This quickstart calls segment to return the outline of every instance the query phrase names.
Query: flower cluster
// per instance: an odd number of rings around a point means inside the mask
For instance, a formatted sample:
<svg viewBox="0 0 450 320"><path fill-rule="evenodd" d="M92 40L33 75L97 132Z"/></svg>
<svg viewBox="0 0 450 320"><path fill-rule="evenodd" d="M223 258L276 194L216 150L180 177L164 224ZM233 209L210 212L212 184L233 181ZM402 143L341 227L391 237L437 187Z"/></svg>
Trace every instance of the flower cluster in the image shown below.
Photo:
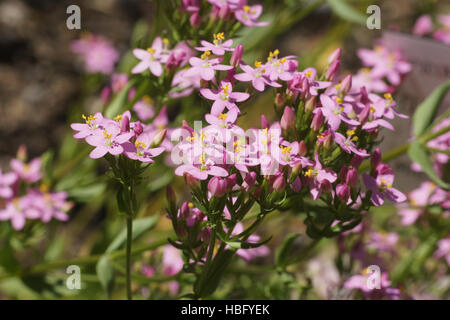
<svg viewBox="0 0 450 320"><path fill-rule="evenodd" d="M119 58L119 52L105 39L98 35L87 33L81 39L73 41L71 46L71 50L82 57L85 64L85 68L88 73L100 73L108 75L114 71L114 67Z"/></svg>
<svg viewBox="0 0 450 320"><path fill-rule="evenodd" d="M166 129L161 129L153 124L146 125L141 123L140 121L130 122L131 116L130 110L123 113L112 119L105 117L100 113L88 116L83 115L84 123L75 123L71 124L71 128L76 132L74 137L78 139L84 139L87 143L95 148L90 152L90 157L94 159L104 157L107 153L116 156L124 154L127 158L145 163L153 163L153 158L164 152L165 148L160 146L164 141L166 134Z"/></svg>
<svg viewBox="0 0 450 320"><path fill-rule="evenodd" d="M234 19L248 27L259 26L264 26L269 23L258 21L263 9L262 5L248 5L246 0L208 0L209 6L205 3L199 0L182 0L179 9L180 11L189 15L190 24L195 28L199 28L202 24L204 18L200 15L200 11L210 9L209 17L210 21L215 21L219 19L223 21L228 21ZM206 18L209 15L205 15Z"/></svg>
<svg viewBox="0 0 450 320"><path fill-rule="evenodd" d="M450 44L450 14L439 14L434 22L431 16L427 15L423 15L419 17L415 23L413 31L414 34L420 36L431 36L438 41L446 44Z"/></svg>
<svg viewBox="0 0 450 320"><path fill-rule="evenodd" d="M353 85L352 92L358 92L360 87L365 86L368 92L381 93L393 93L404 77L410 72L412 67L406 60L400 50L390 51L380 40L373 50L367 49L359 49L357 53L365 68L360 69L353 79Z"/></svg>
<svg viewBox="0 0 450 320"><path fill-rule="evenodd" d="M68 196L66 192L57 192L51 191L47 185L42 182L41 160L36 158L26 163L26 149L22 146L19 150L17 158L11 160L10 164L12 171L5 173L0 172L0 220L10 220L12 225L15 230L21 230L25 227L27 219L32 220L40 219L42 222L46 223L53 219L64 221L69 219L67 212L71 209L73 204L66 200Z"/></svg>

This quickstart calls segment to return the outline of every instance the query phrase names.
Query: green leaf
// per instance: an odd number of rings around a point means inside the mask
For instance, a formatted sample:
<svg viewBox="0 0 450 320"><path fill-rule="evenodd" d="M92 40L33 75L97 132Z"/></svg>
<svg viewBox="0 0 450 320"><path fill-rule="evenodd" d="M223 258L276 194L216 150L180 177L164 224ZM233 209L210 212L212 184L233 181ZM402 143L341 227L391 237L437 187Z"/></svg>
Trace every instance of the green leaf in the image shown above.
<svg viewBox="0 0 450 320"><path fill-rule="evenodd" d="M436 115L438 109L448 90L450 90L450 81L448 81L437 88L419 105L414 113L413 118L413 131L415 136L419 137L428 129Z"/></svg>
<svg viewBox="0 0 450 320"><path fill-rule="evenodd" d="M111 291L113 287L114 281L114 268L108 256L106 255L105 255L101 257L96 266L96 271L101 284L102 284L103 288L108 292L108 296Z"/></svg>
<svg viewBox="0 0 450 320"><path fill-rule="evenodd" d="M296 238L297 238L301 235L300 234L296 234L290 233L292 234L288 234L281 245L278 249L275 254L275 262L277 266L283 266L287 260L289 253Z"/></svg>
<svg viewBox="0 0 450 320"><path fill-rule="evenodd" d="M145 232L151 230L156 224L159 218L159 215L154 215L154 216L138 219L133 220L133 226L132 239L135 240ZM112 252L118 249L124 245L126 241L126 229L125 227L111 243L106 250L106 254Z"/></svg>
<svg viewBox="0 0 450 320"><path fill-rule="evenodd" d="M105 116L109 118L112 118L122 112L125 106L128 99L128 93L130 89L134 86L135 82L135 80L131 79L127 84L113 99L109 105L106 108Z"/></svg>
<svg viewBox="0 0 450 320"><path fill-rule="evenodd" d="M410 145L408 150L408 154L411 160L419 164L424 172L428 175L428 177L432 180L442 188L447 190L450 189L450 185L438 177L433 168L433 164L427 151L418 141L413 141Z"/></svg>
<svg viewBox="0 0 450 320"><path fill-rule="evenodd" d="M350 22L357 23L363 25L365 25L366 21L366 16L360 12L355 9L345 1L343 0L329 0L327 1L334 13L343 19L348 21Z"/></svg>

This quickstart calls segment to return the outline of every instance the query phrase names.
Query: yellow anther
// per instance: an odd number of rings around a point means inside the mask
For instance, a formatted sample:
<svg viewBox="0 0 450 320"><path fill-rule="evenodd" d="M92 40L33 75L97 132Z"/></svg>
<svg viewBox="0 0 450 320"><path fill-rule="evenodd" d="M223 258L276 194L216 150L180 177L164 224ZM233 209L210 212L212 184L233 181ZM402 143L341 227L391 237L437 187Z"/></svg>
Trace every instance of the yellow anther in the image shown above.
<svg viewBox="0 0 450 320"><path fill-rule="evenodd" d="M188 203L188 207L193 208L194 206L194 204L190 202Z"/></svg>
<svg viewBox="0 0 450 320"><path fill-rule="evenodd" d="M203 166L206 162L206 154L204 153L203 152L199 159L200 162Z"/></svg>
<svg viewBox="0 0 450 320"><path fill-rule="evenodd" d="M221 86L221 89L225 92L223 93L228 93L229 89L229 83L226 84Z"/></svg>
<svg viewBox="0 0 450 320"><path fill-rule="evenodd" d="M220 41L225 39L224 34L224 32L221 32L213 35L214 39L215 40L216 40Z"/></svg>
<svg viewBox="0 0 450 320"><path fill-rule="evenodd" d="M259 61L255 61L254 65L255 65L256 68L260 68L262 65L263 64Z"/></svg>
<svg viewBox="0 0 450 320"><path fill-rule="evenodd" d="M225 121L227 118L227 114L223 113L220 113L220 115L218 117L219 120L221 120Z"/></svg>
<svg viewBox="0 0 450 320"><path fill-rule="evenodd" d="M374 107L372 106L374 105L370 105L370 112L373 113L376 111Z"/></svg>
<svg viewBox="0 0 450 320"><path fill-rule="evenodd" d="M122 115L118 115L112 120L119 121L123 120L123 116Z"/></svg>
<svg viewBox="0 0 450 320"><path fill-rule="evenodd" d="M307 77L311 77L313 74L311 70L309 70L305 72L305 74Z"/></svg>
<svg viewBox="0 0 450 320"><path fill-rule="evenodd" d="M40 185L39 188L42 193L47 193L49 190L49 186L43 183L43 184Z"/></svg>
<svg viewBox="0 0 450 320"><path fill-rule="evenodd" d="M107 139L111 139L112 135L111 132L109 135L107 132L105 128L103 131L104 138Z"/></svg>
<svg viewBox="0 0 450 320"><path fill-rule="evenodd" d="M339 104L342 104L343 102L343 101L340 97L336 97L335 101Z"/></svg>
<svg viewBox="0 0 450 320"><path fill-rule="evenodd" d="M280 146L281 149L283 154L288 154L292 151L292 147L290 146L286 147L284 146Z"/></svg>
<svg viewBox="0 0 450 320"><path fill-rule="evenodd" d="M82 117L88 125L90 125L92 121L97 119L97 117L90 115L87 117L83 114Z"/></svg>
<svg viewBox="0 0 450 320"><path fill-rule="evenodd" d="M357 136L353 136L355 137L352 137L352 141L356 141L354 142L358 141L359 138Z"/></svg>
<svg viewBox="0 0 450 320"><path fill-rule="evenodd" d="M352 136L355 134L355 130L347 130L346 132L347 136L351 137Z"/></svg>
<svg viewBox="0 0 450 320"><path fill-rule="evenodd" d="M247 5L246 5L243 7L244 11L244 12L248 13L250 11L251 7Z"/></svg>
<svg viewBox="0 0 450 320"><path fill-rule="evenodd" d="M151 54L154 54L156 50L153 48L148 48L147 51L148 52Z"/></svg>
<svg viewBox="0 0 450 320"><path fill-rule="evenodd" d="M170 42L168 38L163 38L162 40L165 45L169 45Z"/></svg>
<svg viewBox="0 0 450 320"><path fill-rule="evenodd" d="M372 69L365 67L367 68L362 68L361 71L365 74L370 74L371 70Z"/></svg>
<svg viewBox="0 0 450 320"><path fill-rule="evenodd" d="M278 61L281 63L285 63L288 61L284 58L283 57L282 59Z"/></svg>
<svg viewBox="0 0 450 320"><path fill-rule="evenodd" d="M305 176L311 178L313 175L314 177L314 169L310 167L304 174Z"/></svg>
<svg viewBox="0 0 450 320"><path fill-rule="evenodd" d="M140 141L136 140L135 145L137 149L142 149L146 148L146 144Z"/></svg>
<svg viewBox="0 0 450 320"><path fill-rule="evenodd" d="M335 89L338 90L340 89L341 85L341 83L339 83L335 85Z"/></svg>
<svg viewBox="0 0 450 320"><path fill-rule="evenodd" d="M211 54L212 53L208 50L206 51L201 55L201 59L205 60L209 58Z"/></svg>

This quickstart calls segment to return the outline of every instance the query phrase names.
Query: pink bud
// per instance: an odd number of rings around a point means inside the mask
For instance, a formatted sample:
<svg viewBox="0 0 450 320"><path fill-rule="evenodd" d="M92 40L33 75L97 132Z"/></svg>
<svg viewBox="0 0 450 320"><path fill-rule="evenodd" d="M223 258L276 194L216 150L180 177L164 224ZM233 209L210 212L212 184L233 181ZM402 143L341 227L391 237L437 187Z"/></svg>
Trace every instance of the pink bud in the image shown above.
<svg viewBox="0 0 450 320"><path fill-rule="evenodd" d="M338 48L331 54L328 58L328 64L330 65L334 62L340 60L341 54L341 50L342 49Z"/></svg>
<svg viewBox="0 0 450 320"><path fill-rule="evenodd" d="M164 129L162 130L156 134L152 142L151 147L151 148L155 148L160 146L164 140L166 135L167 131L168 130Z"/></svg>
<svg viewBox="0 0 450 320"><path fill-rule="evenodd" d="M304 140L301 140L298 145L299 149L298 153L300 156L304 156L306 155L308 151L306 143Z"/></svg>
<svg viewBox="0 0 450 320"><path fill-rule="evenodd" d="M350 74L343 79L339 88L339 92L340 92L344 95L345 95L351 90L352 86L352 75Z"/></svg>
<svg viewBox="0 0 450 320"><path fill-rule="evenodd" d="M433 24L431 19L429 15L421 15L417 20L414 26L413 33L414 34L421 36L425 35L431 32L433 27Z"/></svg>
<svg viewBox="0 0 450 320"><path fill-rule="evenodd" d="M24 163L27 162L27 156L28 158L27 150L26 146L22 144L23 145L20 145L17 151L16 158Z"/></svg>
<svg viewBox="0 0 450 320"><path fill-rule="evenodd" d="M227 191L231 191L234 186L236 185L237 181L237 177L236 173L234 173L226 178L225 179L226 183L226 187Z"/></svg>
<svg viewBox="0 0 450 320"><path fill-rule="evenodd" d="M316 101L314 96L312 96L306 101L305 106L305 111L308 112L312 112L316 107Z"/></svg>
<svg viewBox="0 0 450 320"><path fill-rule="evenodd" d="M120 132L122 133L126 133L130 131L130 120L128 116L124 116L121 122L121 127Z"/></svg>
<svg viewBox="0 0 450 320"><path fill-rule="evenodd" d="M364 159L364 158L360 156L355 154L352 159L351 162L351 166L355 168L359 168L359 167Z"/></svg>
<svg viewBox="0 0 450 320"><path fill-rule="evenodd" d="M325 138L323 142L323 147L328 150L330 150L333 144L333 138L330 132Z"/></svg>
<svg viewBox="0 0 450 320"><path fill-rule="evenodd" d="M318 131L319 131L323 124L324 120L324 118L321 109L317 109L315 114L314 115L311 125L311 129L317 132Z"/></svg>
<svg viewBox="0 0 450 320"><path fill-rule="evenodd" d="M239 44L234 50L230 60L230 65L231 65L236 68L239 66L243 56L244 49L242 44Z"/></svg>
<svg viewBox="0 0 450 320"><path fill-rule="evenodd" d="M298 61L296 60L289 60L288 63L288 72L294 72L298 71Z"/></svg>
<svg viewBox="0 0 450 320"><path fill-rule="evenodd" d="M229 19L231 15L231 11L228 5L225 5L221 7L219 11L219 17L221 20L225 20Z"/></svg>
<svg viewBox="0 0 450 320"><path fill-rule="evenodd" d="M100 97L103 103L106 104L108 102L111 95L111 88L108 86L106 86L102 89Z"/></svg>
<svg viewBox="0 0 450 320"><path fill-rule="evenodd" d="M347 202L350 196L350 189L348 185L344 184L338 184L336 187L336 193L339 199L343 201L345 203Z"/></svg>
<svg viewBox="0 0 450 320"><path fill-rule="evenodd" d="M288 131L289 130L294 129L296 116L295 117L294 109L288 106L286 106L280 122L281 128Z"/></svg>
<svg viewBox="0 0 450 320"><path fill-rule="evenodd" d="M270 127L270 123L269 122L265 116L265 115L262 114L261 117L261 128L264 129L268 129Z"/></svg>
<svg viewBox="0 0 450 320"><path fill-rule="evenodd" d="M192 27L197 28L201 25L202 21L201 16L197 13L193 13L190 18L190 23Z"/></svg>
<svg viewBox="0 0 450 320"><path fill-rule="evenodd" d="M286 100L283 94L279 93L277 93L275 99L275 104L278 108L279 109L283 107L286 101Z"/></svg>
<svg viewBox="0 0 450 320"><path fill-rule="evenodd" d="M348 171L348 168L345 164L341 169L339 175L340 180L344 182L346 181L346 179Z"/></svg>
<svg viewBox="0 0 450 320"><path fill-rule="evenodd" d="M355 168L353 167L349 169L346 175L346 177L345 182L350 186L354 187L357 185L359 177L358 172L359 171Z"/></svg>
<svg viewBox="0 0 450 320"><path fill-rule="evenodd" d="M255 185L256 181L256 176L257 176L256 172L255 172L251 171L253 172L248 173L244 179L243 188L247 191L249 190Z"/></svg>
<svg viewBox="0 0 450 320"><path fill-rule="evenodd" d="M226 181L218 177L214 177L209 181L208 186L208 190L210 191L211 195L217 197L221 197L225 195L226 191L227 184Z"/></svg>
<svg viewBox="0 0 450 320"><path fill-rule="evenodd" d="M280 192L284 190L286 186L286 182L284 177L283 175L279 175L274 181L273 183L273 187L275 191Z"/></svg>
<svg viewBox="0 0 450 320"><path fill-rule="evenodd" d="M370 106L368 103L363 109L358 116L358 120L363 124L366 123L369 117L370 113Z"/></svg>
<svg viewBox="0 0 450 320"><path fill-rule="evenodd" d="M166 191L166 196L168 203L172 205L176 204L176 196L174 191L171 186L167 186Z"/></svg>
<svg viewBox="0 0 450 320"><path fill-rule="evenodd" d="M136 139L141 133L142 135L144 128L143 130L143 126L140 121L136 121L134 124L133 129L134 135Z"/></svg>
<svg viewBox="0 0 450 320"><path fill-rule="evenodd" d="M336 76L338 73L340 66L340 62L341 61L337 60L330 65L326 72L326 79L329 81L333 81L333 80Z"/></svg>
<svg viewBox="0 0 450 320"><path fill-rule="evenodd" d="M380 164L382 159L381 158L381 152L379 148L376 148L372 155L370 160L371 164L371 166L374 170Z"/></svg>
<svg viewBox="0 0 450 320"><path fill-rule="evenodd" d="M197 189L199 187L199 183L197 179L190 174L188 173L184 173L184 178L187 185L192 189Z"/></svg>

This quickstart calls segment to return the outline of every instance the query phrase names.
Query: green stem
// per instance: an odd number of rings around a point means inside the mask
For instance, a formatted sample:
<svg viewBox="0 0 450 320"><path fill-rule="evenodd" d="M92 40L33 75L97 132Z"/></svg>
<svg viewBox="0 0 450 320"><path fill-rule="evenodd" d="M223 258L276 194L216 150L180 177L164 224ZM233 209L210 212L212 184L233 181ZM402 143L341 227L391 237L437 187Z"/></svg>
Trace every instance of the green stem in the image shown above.
<svg viewBox="0 0 450 320"><path fill-rule="evenodd" d="M131 253L132 239L133 217L128 215L127 216L126 220L127 224L127 233L126 254L126 270L127 292L127 298L128 300L132 300L131 286Z"/></svg>

